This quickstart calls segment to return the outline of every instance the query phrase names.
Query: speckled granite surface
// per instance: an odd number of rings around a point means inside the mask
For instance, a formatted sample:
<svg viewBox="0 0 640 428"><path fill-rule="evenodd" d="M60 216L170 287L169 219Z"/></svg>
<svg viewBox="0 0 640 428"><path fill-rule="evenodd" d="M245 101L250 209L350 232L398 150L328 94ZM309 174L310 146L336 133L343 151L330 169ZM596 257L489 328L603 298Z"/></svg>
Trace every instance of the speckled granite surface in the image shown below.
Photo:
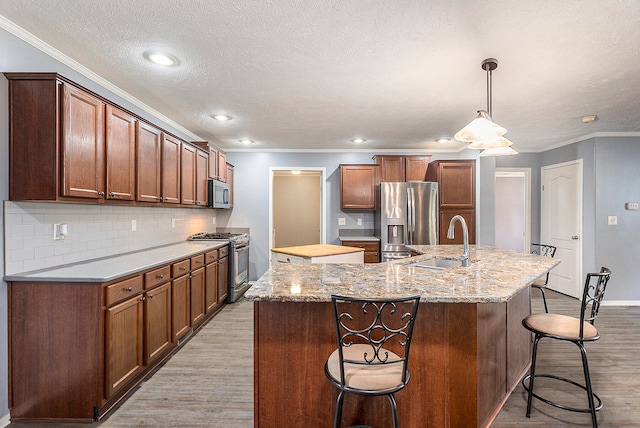
<svg viewBox="0 0 640 428"><path fill-rule="evenodd" d="M440 246L409 246L412 250L424 254L411 258L376 264L275 264L244 294L247 299L257 301L321 302L330 301L331 294L376 298L386 298L420 294L422 302L473 303L505 302L525 287L558 264L560 260L486 246L470 246L471 265L467 267L454 267L442 270L434 270L413 266L414 263L436 257L450 259L459 257L462 252L462 245L444 245Z"/></svg>

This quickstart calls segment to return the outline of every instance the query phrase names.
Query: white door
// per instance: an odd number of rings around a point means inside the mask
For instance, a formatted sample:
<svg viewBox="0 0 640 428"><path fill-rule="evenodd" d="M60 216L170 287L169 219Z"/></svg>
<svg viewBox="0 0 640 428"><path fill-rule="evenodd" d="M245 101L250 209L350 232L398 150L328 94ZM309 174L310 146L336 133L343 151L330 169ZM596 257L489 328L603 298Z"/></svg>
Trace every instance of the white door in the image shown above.
<svg viewBox="0 0 640 428"><path fill-rule="evenodd" d="M511 249L521 252L530 252L530 169L518 169L496 168L495 177L495 209L494 213L495 225L495 247Z"/></svg>
<svg viewBox="0 0 640 428"><path fill-rule="evenodd" d="M581 298L582 274L582 178L583 170L582 159L574 161L543 167L541 171L542 194L541 199L541 244L549 244L557 247L555 257L561 260L560 264L551 271L548 284L549 288L577 298Z"/></svg>

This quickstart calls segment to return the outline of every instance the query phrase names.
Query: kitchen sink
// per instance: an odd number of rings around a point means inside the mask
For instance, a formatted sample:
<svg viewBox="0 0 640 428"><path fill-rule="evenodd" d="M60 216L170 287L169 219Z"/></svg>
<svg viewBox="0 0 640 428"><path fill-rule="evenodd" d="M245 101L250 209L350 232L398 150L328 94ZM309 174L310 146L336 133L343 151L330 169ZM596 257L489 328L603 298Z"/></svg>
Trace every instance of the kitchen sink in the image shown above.
<svg viewBox="0 0 640 428"><path fill-rule="evenodd" d="M411 266L422 268L440 270L448 268L453 267L461 266L461 260L451 259L436 258L432 258L425 260L412 264Z"/></svg>

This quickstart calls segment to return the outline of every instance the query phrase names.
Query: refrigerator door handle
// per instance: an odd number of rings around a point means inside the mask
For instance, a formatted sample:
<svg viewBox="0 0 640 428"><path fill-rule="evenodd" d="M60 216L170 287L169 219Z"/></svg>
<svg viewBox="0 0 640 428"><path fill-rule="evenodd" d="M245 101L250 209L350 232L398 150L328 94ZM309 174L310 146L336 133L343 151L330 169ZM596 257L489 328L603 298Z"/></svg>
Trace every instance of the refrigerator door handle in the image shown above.
<svg viewBox="0 0 640 428"><path fill-rule="evenodd" d="M414 244L415 220L415 205L413 188L407 188L408 203L407 214L408 220L407 218L408 228L408 244Z"/></svg>

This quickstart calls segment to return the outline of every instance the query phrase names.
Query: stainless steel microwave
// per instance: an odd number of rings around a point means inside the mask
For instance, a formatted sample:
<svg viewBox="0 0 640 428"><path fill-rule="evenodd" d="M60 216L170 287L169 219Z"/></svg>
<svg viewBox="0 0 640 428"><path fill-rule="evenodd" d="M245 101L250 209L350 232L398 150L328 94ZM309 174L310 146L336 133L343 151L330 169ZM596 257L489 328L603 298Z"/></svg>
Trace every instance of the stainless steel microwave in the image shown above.
<svg viewBox="0 0 640 428"><path fill-rule="evenodd" d="M217 208L228 209L232 208L230 202L230 189L228 184L214 179L208 179L208 206L212 208Z"/></svg>

